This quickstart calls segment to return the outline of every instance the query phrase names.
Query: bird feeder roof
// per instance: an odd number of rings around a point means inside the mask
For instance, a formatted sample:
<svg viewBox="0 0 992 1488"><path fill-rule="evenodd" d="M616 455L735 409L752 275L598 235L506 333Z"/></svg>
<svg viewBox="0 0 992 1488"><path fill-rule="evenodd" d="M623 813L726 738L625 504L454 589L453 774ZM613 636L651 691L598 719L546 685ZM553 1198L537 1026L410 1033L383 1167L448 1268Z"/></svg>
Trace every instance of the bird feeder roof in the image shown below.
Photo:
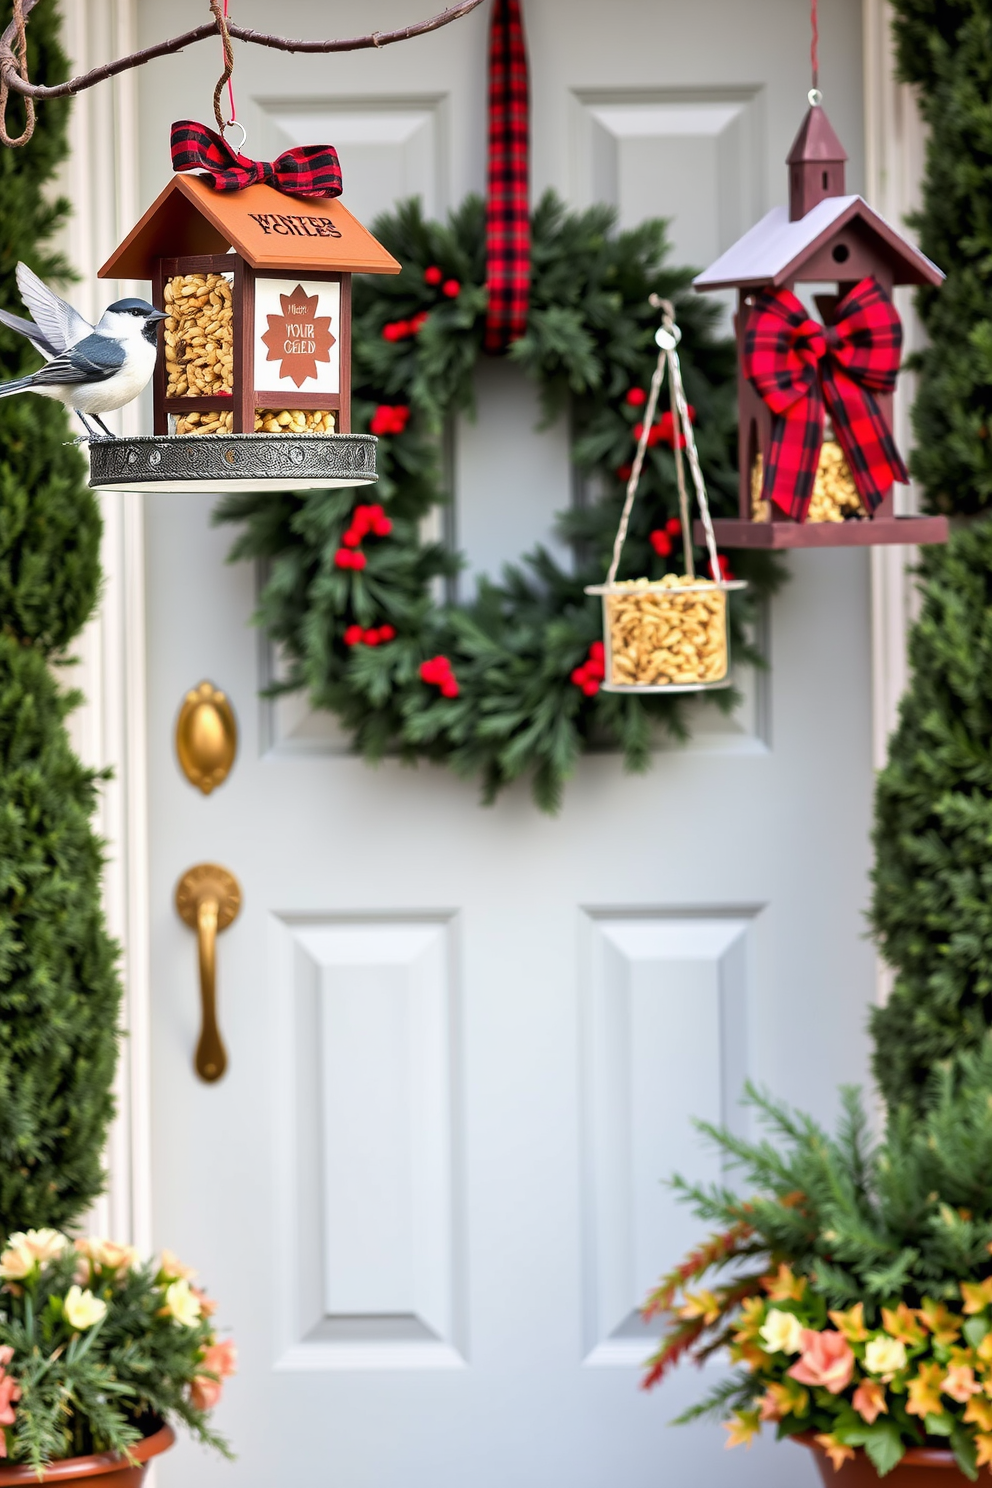
<svg viewBox="0 0 992 1488"><path fill-rule="evenodd" d="M805 262L849 225L856 224L862 233L866 232L880 257L892 267L894 284L939 285L944 277L942 271L857 195L826 197L799 219L791 222L787 206L775 207L692 282L698 291L732 288L754 288L785 285L800 276Z"/></svg>
<svg viewBox="0 0 992 1488"><path fill-rule="evenodd" d="M219 192L195 175L177 174L99 271L100 278L151 279L156 259L234 251L256 271L312 271L396 274L402 267L338 199L298 199L261 183L236 192Z"/></svg>

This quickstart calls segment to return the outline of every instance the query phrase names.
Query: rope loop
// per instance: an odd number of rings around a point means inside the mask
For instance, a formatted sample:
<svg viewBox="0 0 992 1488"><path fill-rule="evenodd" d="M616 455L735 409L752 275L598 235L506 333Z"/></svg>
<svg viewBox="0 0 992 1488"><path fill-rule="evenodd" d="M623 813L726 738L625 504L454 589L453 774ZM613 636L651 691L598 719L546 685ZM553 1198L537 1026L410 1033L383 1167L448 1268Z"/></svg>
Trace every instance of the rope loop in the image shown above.
<svg viewBox="0 0 992 1488"><path fill-rule="evenodd" d="M224 58L224 70L214 89L213 102L215 118L218 129L222 134L229 123L234 123L233 93L231 94L232 118L225 122L221 106L221 96L225 85L229 85L234 66L234 55L225 12L226 4L222 9L221 0L209 0L209 7L214 17L222 39Z"/></svg>
<svg viewBox="0 0 992 1488"><path fill-rule="evenodd" d="M15 69L23 82L28 82L26 26L22 0L13 0L13 17L17 30L17 58L6 61L0 69L0 143L9 147L21 147L31 140L35 127L35 108L32 98L25 98L26 123L23 133L17 137L10 137L6 127L6 115L9 93L7 78L9 70Z"/></svg>

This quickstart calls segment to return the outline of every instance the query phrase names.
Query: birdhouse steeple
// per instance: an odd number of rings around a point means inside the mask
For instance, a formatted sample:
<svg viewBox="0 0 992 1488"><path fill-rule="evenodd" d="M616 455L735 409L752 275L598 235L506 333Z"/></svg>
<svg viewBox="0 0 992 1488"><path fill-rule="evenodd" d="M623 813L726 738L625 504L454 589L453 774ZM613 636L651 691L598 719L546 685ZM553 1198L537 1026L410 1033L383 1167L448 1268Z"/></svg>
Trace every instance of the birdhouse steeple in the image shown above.
<svg viewBox="0 0 992 1488"><path fill-rule="evenodd" d="M796 222L825 198L845 195L845 163L848 157L822 107L814 104L808 110L787 157L789 169L789 219Z"/></svg>

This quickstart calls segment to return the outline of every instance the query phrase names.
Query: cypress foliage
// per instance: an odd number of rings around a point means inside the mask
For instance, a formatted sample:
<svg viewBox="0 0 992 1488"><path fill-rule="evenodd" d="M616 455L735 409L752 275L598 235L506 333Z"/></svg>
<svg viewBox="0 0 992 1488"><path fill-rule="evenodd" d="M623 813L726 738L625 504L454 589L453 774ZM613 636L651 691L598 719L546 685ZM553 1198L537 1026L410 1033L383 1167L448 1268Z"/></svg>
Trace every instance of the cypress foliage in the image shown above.
<svg viewBox="0 0 992 1488"><path fill-rule="evenodd" d="M988 101L992 93L992 9L986 0L893 0L899 76L920 88L921 110L930 130L922 210L915 220L922 248L948 275L940 289L921 291L918 303L928 334L928 346L919 358L920 388L914 411L916 442L912 471L924 485L931 509L949 513L973 513L992 508L992 117Z"/></svg>
<svg viewBox="0 0 992 1488"><path fill-rule="evenodd" d="M0 1237L23 1226L64 1226L76 1217L102 1189L101 1152L113 1105L110 1090L116 1060L119 990L113 944L107 936L100 904L101 846L90 825L98 778L73 756L63 719L79 697L59 687L52 670L93 609L99 586L100 517L61 405L27 394L0 402ZM57 100L41 107L33 140L20 150L0 150L0 304L23 314L13 274L19 258L48 280L67 273L65 263L47 247L69 206L44 194L67 152L67 104ZM29 62L32 77L51 79L67 75L55 4L46 0L31 15ZM15 378L37 365L37 356L24 339L0 327L0 377ZM12 101L11 128L16 132L19 105Z"/></svg>

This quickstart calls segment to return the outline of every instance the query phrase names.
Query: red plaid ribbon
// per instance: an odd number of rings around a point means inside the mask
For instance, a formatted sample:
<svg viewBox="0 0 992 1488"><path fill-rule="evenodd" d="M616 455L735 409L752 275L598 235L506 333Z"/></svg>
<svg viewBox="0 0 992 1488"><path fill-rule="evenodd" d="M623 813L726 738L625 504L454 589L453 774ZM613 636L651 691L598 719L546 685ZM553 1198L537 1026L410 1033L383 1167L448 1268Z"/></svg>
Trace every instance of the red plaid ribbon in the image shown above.
<svg viewBox="0 0 992 1488"><path fill-rule="evenodd" d="M801 302L788 289L763 290L748 321L744 339L743 370L773 414L771 443L764 462L762 497L772 500L797 521L806 520L822 443L825 405L859 493L869 513L873 513L894 481L908 482L908 474L873 394L893 390L900 364L902 326L894 305L879 283L869 275L838 304L834 323L827 328L808 318Z"/></svg>
<svg viewBox="0 0 992 1488"><path fill-rule="evenodd" d="M241 190L256 183L267 184L286 194L308 198L338 197L342 190L341 170L336 150L330 145L298 147L285 152L272 162L256 161L235 152L220 134L191 119L173 123L171 134L172 165L175 171L204 170L214 189L224 192Z"/></svg>
<svg viewBox="0 0 992 1488"><path fill-rule="evenodd" d="M485 345L487 352L499 353L525 332L529 297L530 262L528 69L519 0L494 0L490 37L489 78L489 123L487 220L487 268L488 300Z"/></svg>

